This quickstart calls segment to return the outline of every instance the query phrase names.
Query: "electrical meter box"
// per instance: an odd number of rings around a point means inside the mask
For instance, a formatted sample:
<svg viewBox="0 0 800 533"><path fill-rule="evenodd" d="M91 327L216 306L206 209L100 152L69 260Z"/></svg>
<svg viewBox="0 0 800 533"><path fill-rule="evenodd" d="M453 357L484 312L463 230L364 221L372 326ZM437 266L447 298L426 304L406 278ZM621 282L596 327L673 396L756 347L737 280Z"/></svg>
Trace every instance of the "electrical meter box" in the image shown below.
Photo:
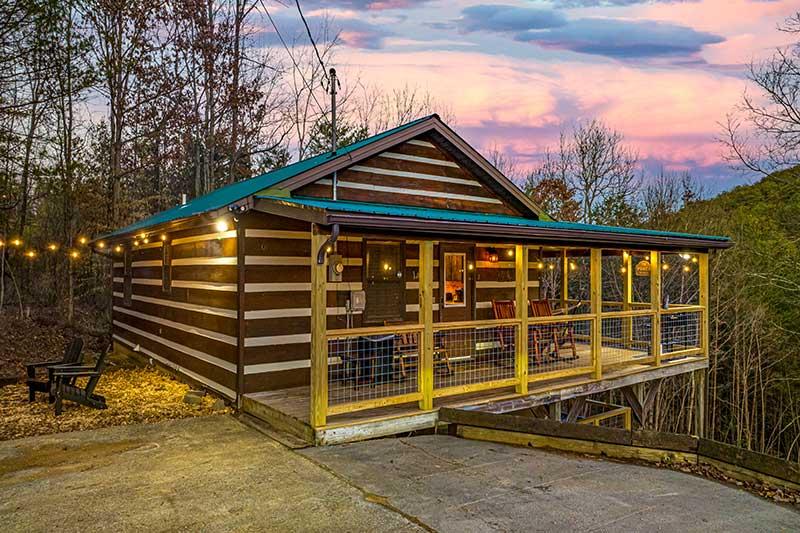
<svg viewBox="0 0 800 533"><path fill-rule="evenodd" d="M338 254L333 254L328 256L328 281L335 282L342 282L342 275L344 270L344 266L342 256Z"/></svg>
<svg viewBox="0 0 800 533"><path fill-rule="evenodd" d="M365 307L366 300L365 291L361 290L353 290L350 295L351 309L354 311L364 311Z"/></svg>

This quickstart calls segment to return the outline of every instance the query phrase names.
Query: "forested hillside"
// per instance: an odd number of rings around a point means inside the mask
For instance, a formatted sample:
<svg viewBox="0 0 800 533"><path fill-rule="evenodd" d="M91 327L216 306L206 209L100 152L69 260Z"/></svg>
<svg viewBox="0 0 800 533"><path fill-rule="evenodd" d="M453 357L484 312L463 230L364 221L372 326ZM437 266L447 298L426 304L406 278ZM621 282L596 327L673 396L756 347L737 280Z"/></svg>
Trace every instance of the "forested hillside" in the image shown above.
<svg viewBox="0 0 800 533"><path fill-rule="evenodd" d="M741 186L712 199L691 203L664 221L662 228L730 236L737 244L731 249L712 256L711 334L712 365L709 377L709 427L713 438L797 460L800 456L800 312L800 248L800 174L794 169L773 174L752 185ZM666 426L679 425L677 409L662 411L660 423ZM680 393L672 402L674 407L686 400ZM666 407L671 391L666 391L661 395Z"/></svg>

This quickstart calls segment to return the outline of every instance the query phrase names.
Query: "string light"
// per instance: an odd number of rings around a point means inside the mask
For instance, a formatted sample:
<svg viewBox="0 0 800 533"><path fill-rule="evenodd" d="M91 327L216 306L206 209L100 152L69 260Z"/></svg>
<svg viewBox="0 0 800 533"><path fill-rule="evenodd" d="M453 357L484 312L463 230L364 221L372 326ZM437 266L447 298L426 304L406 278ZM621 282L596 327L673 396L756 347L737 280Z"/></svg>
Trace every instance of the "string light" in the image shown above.
<svg viewBox="0 0 800 533"><path fill-rule="evenodd" d="M569 269L573 271L577 269L577 266L575 262L570 262L569 265Z"/></svg>
<svg viewBox="0 0 800 533"><path fill-rule="evenodd" d="M537 269L542 270L544 267L544 263L541 261L540 260L537 264Z"/></svg>
<svg viewBox="0 0 800 533"><path fill-rule="evenodd" d="M548 265L548 269L550 270L554 270L555 269L555 265L551 263Z"/></svg>
<svg viewBox="0 0 800 533"><path fill-rule="evenodd" d="M4 247L5 245L4 241L0 240L0 248Z"/></svg>
<svg viewBox="0 0 800 533"><path fill-rule="evenodd" d="M121 245L118 245L114 248L115 252L120 253L122 252L122 248Z"/></svg>
<svg viewBox="0 0 800 533"><path fill-rule="evenodd" d="M624 265L623 267L621 267L620 271L623 275L624 274L627 272L627 269Z"/></svg>
<svg viewBox="0 0 800 533"><path fill-rule="evenodd" d="M11 243L16 247L17 247L21 246L22 242L19 238L16 238L11 241Z"/></svg>
<svg viewBox="0 0 800 533"><path fill-rule="evenodd" d="M686 273L690 272L691 269L689 265L684 265L683 270Z"/></svg>
<svg viewBox="0 0 800 533"><path fill-rule="evenodd" d="M669 270L670 266L669 264L665 263L663 264L662 265L662 270L666 271Z"/></svg>
<svg viewBox="0 0 800 533"><path fill-rule="evenodd" d="M691 255L690 254L682 253L684 254L680 254L680 257L685 260L689 260L691 257Z"/></svg>
<svg viewBox="0 0 800 533"><path fill-rule="evenodd" d="M86 237L82 237L84 236L78 238L79 242L82 245L86 244L87 240Z"/></svg>
<svg viewBox="0 0 800 533"><path fill-rule="evenodd" d="M56 244L52 243L47 246L48 250L55 252L58 248L58 247Z"/></svg>
<svg viewBox="0 0 800 533"><path fill-rule="evenodd" d="M78 251L76 250L74 250L70 252L70 257L74 259L77 259L80 255Z"/></svg>
<svg viewBox="0 0 800 533"><path fill-rule="evenodd" d="M105 244L103 241L101 241L97 243L97 247L100 249L104 249L106 245Z"/></svg>
<svg viewBox="0 0 800 533"><path fill-rule="evenodd" d="M228 231L228 225L226 221L224 220L220 220L218 221L217 221L215 226L218 232L222 233Z"/></svg>
<svg viewBox="0 0 800 533"><path fill-rule="evenodd" d="M30 259L32 259L36 257L36 255L35 251L31 250L30 250L25 253L25 255Z"/></svg>
<svg viewBox="0 0 800 533"><path fill-rule="evenodd" d="M139 246L139 242L138 240L134 240L133 243L134 246Z"/></svg>
<svg viewBox="0 0 800 533"><path fill-rule="evenodd" d="M144 245L149 243L149 238L145 237L143 240Z"/></svg>
<svg viewBox="0 0 800 533"><path fill-rule="evenodd" d="M166 241L167 239L167 235L162 233L160 237L161 241Z"/></svg>
<svg viewBox="0 0 800 533"><path fill-rule="evenodd" d="M698 259L695 255L694 258L693 256L691 260L693 264L698 262Z"/></svg>
<svg viewBox="0 0 800 533"><path fill-rule="evenodd" d="M512 257L514 254L514 250L513 248L509 248L507 251L507 255L508 257Z"/></svg>

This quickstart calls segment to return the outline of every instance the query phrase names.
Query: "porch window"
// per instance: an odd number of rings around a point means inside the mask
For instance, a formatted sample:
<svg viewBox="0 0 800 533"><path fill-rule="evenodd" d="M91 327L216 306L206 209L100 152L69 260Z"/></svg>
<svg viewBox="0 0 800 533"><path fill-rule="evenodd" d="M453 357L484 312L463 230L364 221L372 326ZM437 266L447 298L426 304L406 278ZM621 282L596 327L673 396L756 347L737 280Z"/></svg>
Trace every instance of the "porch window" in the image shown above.
<svg viewBox="0 0 800 533"><path fill-rule="evenodd" d="M364 314L364 321L370 323L403 320L405 312L405 282L403 276L404 257L402 243L391 241L366 241L365 246L365 279L364 287L366 298Z"/></svg>
<svg viewBox="0 0 800 533"><path fill-rule="evenodd" d="M464 307L466 304L465 296L466 278L466 254L462 253L444 253L445 266L444 270L445 276L445 298L444 303L445 307Z"/></svg>

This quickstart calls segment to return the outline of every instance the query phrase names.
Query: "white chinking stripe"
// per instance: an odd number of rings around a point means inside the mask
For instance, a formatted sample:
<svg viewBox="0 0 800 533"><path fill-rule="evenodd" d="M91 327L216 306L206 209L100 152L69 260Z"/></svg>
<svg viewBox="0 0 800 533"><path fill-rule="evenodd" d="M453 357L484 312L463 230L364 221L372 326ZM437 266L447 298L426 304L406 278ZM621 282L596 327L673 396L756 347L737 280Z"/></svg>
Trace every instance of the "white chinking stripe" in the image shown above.
<svg viewBox="0 0 800 533"><path fill-rule="evenodd" d="M417 259L407 259L406 262L406 266L409 267L419 267L419 260ZM439 265L439 261L440 260L437 259L433 260L433 267L438 267Z"/></svg>
<svg viewBox="0 0 800 533"><path fill-rule="evenodd" d="M225 232L218 232L194 236L179 238L172 240L170 244L175 245L220 239L236 238L236 230L230 230Z"/></svg>
<svg viewBox="0 0 800 533"><path fill-rule="evenodd" d="M113 306L113 311L133 316L151 322L189 333L195 335L200 336L228 344L235 346L238 345L238 339L235 337L216 332L195 327L184 323L176 322L123 307Z"/></svg>
<svg viewBox="0 0 800 533"><path fill-rule="evenodd" d="M208 363L219 367L230 372L236 372L236 365L216 357L158 336L129 325L120 321L114 320L113 324L119 327L130 331L148 339L185 354Z"/></svg>
<svg viewBox="0 0 800 533"><path fill-rule="evenodd" d="M251 293L264 292L279 292L302 291L311 291L311 283L299 282L297 283L245 283L245 292ZM347 290L345 291L356 290L362 290L362 283L358 282L327 282L327 291Z"/></svg>
<svg viewBox="0 0 800 533"><path fill-rule="evenodd" d="M281 362L246 365L244 371L245 375L273 372L306 368L310 368L310 359L304 359L300 360L286 361Z"/></svg>
<svg viewBox="0 0 800 533"><path fill-rule="evenodd" d="M421 140L416 139L406 141L407 145L408 144L427 147L431 148L435 148L437 147L433 144L429 142Z"/></svg>
<svg viewBox="0 0 800 533"><path fill-rule="evenodd" d="M132 351L144 354L179 372L184 374L199 382L204 384L217 391L231 398L235 398L236 395L234 391L214 381L173 362L147 349L124 338L117 334L113 334L113 338L119 342L129 347Z"/></svg>
<svg viewBox="0 0 800 533"><path fill-rule="evenodd" d="M337 181L338 187L388 193L449 199L469 201L492 204L502 204L501 200L494 198L459 194L424 190L401 188L345 181ZM332 185L332 181L328 179L321 179L317 183L325 185Z"/></svg>
<svg viewBox="0 0 800 533"><path fill-rule="evenodd" d="M278 318L305 317L311 317L311 308L285 308L283 309L270 309L245 311L245 320L269 319ZM346 314L346 309L343 307L330 307L326 308L326 315L336 316ZM361 314L361 311L354 311L353 314Z"/></svg>
<svg viewBox="0 0 800 533"><path fill-rule="evenodd" d="M237 292L237 285L233 283L203 282L196 282L177 280L172 280L172 287L183 288L232 292ZM132 278L132 284L158 286L162 285L162 279ZM119 283L124 283L124 278L120 277L114 277L112 282Z"/></svg>
<svg viewBox="0 0 800 533"><path fill-rule="evenodd" d="M192 258L186 258L172 259L171 264L173 266L212 266L233 265L237 264L237 257L194 257Z"/></svg>
<svg viewBox="0 0 800 533"><path fill-rule="evenodd" d="M407 304L406 307L406 312L419 312L419 308L420 308L419 304ZM439 309L439 305L438 303L434 303L432 307L433 311L438 311Z"/></svg>
<svg viewBox="0 0 800 533"><path fill-rule="evenodd" d="M233 310L208 306L203 306L195 304L187 303L132 294L131 299L137 301L159 305L211 315L233 318L237 318L237 312ZM113 292L113 296L120 298L124 297L123 292Z"/></svg>
<svg viewBox="0 0 800 533"><path fill-rule="evenodd" d="M309 266L311 263L311 257L284 256L245 256L245 265L287 266ZM342 258L343 264L347 266L362 266L362 258Z"/></svg>
<svg viewBox="0 0 800 533"><path fill-rule="evenodd" d="M142 249L159 248L163 245L161 241L153 241L155 242L145 243L141 243L137 245L134 245L133 251L142 250Z"/></svg>
<svg viewBox="0 0 800 533"><path fill-rule="evenodd" d="M289 344L295 344L310 343L311 339L310 333L304 333L302 334L276 335L272 336L249 337L245 338L245 347L252 347L269 346Z"/></svg>
<svg viewBox="0 0 800 533"><path fill-rule="evenodd" d="M406 288L407 290L414 289L419 289L419 282L417 281L408 281L410 282L406 282ZM439 288L439 282L437 281L433 281L432 284L432 288L437 289Z"/></svg>
<svg viewBox="0 0 800 533"><path fill-rule="evenodd" d="M422 163L442 166L454 168L460 168L458 164L445 160L397 153L391 152L384 152L377 155L380 157L401 160Z"/></svg>
<svg viewBox="0 0 800 533"><path fill-rule="evenodd" d="M162 266L162 260L143 260L141 261L135 261L131 263L131 267L158 267Z"/></svg>
<svg viewBox="0 0 800 533"><path fill-rule="evenodd" d="M415 172L387 169L362 165L353 165L347 169L358 172L412 179L445 183L465 185L480 188L482 187L481 183L473 179L456 178ZM322 183L321 179L318 183Z"/></svg>

